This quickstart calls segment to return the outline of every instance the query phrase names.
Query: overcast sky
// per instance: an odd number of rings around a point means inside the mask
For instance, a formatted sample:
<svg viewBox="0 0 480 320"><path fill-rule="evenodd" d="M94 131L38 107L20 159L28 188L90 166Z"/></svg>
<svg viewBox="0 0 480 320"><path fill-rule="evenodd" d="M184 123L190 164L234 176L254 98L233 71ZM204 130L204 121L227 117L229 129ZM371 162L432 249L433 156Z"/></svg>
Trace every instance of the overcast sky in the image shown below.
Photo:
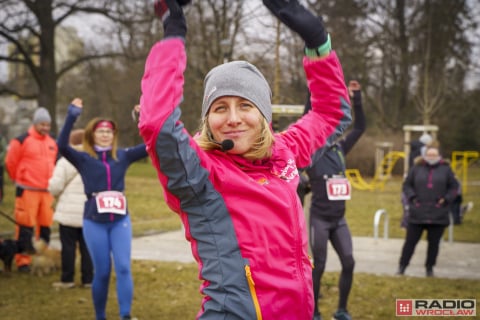
<svg viewBox="0 0 480 320"><path fill-rule="evenodd" d="M115 41L115 39L106 39L98 37L98 29L103 25L108 24L108 20L101 16L84 14L70 17L65 21L65 25L76 27L79 37L83 39L86 45L95 47L105 44L106 41L110 40ZM470 2L477 4L472 6L472 15L477 18L479 25L476 32L471 36L471 40L477 43L477 45L474 49L473 57L477 57L473 62L477 66L471 70L467 81L467 85L470 89L476 87L480 86L480 63L478 57L480 57L480 18L480 6L478 0L467 0ZM3 61L0 61L0 81L5 81L7 77L7 63ZM256 1L246 0L246 6L247 12L258 10L259 5ZM0 45L0 55L6 55L6 46ZM256 32L256 28L253 28L253 32ZM246 25L255 25L253 23Z"/></svg>

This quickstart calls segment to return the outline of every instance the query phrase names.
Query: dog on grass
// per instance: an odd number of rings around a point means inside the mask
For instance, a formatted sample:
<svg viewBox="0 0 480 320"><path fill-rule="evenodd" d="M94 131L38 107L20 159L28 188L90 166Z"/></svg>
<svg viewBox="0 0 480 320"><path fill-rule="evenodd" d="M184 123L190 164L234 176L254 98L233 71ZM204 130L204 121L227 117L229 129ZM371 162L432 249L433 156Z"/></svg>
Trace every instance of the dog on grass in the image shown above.
<svg viewBox="0 0 480 320"><path fill-rule="evenodd" d="M61 254L59 249L53 248L48 245L44 240L40 239L34 241L33 246L35 249L36 253L32 255L31 270L31 275L42 276L47 275L51 273L61 269Z"/></svg>
<svg viewBox="0 0 480 320"><path fill-rule="evenodd" d="M10 273L12 269L12 264L14 257L19 251L17 243L17 240L5 239L6 240L0 239L0 260L2 260L4 265L4 272L6 273Z"/></svg>

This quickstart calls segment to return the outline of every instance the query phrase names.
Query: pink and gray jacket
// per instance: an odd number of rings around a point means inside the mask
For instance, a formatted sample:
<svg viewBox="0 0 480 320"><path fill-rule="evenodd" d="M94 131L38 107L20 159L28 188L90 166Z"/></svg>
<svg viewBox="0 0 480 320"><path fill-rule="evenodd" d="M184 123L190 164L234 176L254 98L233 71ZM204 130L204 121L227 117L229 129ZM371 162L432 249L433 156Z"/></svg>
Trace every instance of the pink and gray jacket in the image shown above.
<svg viewBox="0 0 480 320"><path fill-rule="evenodd" d="M312 265L308 253L307 231L302 207L296 191L299 178L297 167L307 167L315 151L342 134L351 121L349 100L341 66L334 52L324 59L314 61L304 57L304 66L311 95L312 110L285 131L276 135L271 158L253 162L218 150L206 151L200 148L179 119L181 114L179 106L182 100L186 57L183 39L170 38L157 43L152 49L147 59L142 84L141 114L139 128L164 190L165 199L172 210L179 214L185 227L186 238L191 244L192 253L199 266L199 276L203 283L200 290L204 297L197 319L313 319Z"/></svg>

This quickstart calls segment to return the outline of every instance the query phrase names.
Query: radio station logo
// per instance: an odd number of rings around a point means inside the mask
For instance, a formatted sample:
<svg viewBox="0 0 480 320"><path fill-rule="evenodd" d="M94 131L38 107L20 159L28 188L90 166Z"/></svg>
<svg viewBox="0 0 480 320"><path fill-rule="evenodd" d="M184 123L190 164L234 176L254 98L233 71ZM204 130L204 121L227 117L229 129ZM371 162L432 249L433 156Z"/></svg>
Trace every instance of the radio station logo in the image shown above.
<svg viewBox="0 0 480 320"><path fill-rule="evenodd" d="M396 299L396 316L437 316L460 317L465 316L469 317L476 316L476 299Z"/></svg>

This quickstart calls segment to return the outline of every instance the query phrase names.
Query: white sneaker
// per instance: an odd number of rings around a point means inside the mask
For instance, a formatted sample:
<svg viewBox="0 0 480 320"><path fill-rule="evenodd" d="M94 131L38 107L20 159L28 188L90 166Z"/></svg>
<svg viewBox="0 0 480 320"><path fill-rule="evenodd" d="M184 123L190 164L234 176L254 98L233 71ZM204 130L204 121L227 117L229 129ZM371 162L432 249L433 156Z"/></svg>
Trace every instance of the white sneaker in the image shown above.
<svg viewBox="0 0 480 320"><path fill-rule="evenodd" d="M472 210L474 206L474 203L471 201L469 201L466 205L462 206L461 211L461 215L462 217L468 212Z"/></svg>
<svg viewBox="0 0 480 320"><path fill-rule="evenodd" d="M465 213L471 211L473 209L474 205L475 204L471 201L470 200L467 204Z"/></svg>
<svg viewBox="0 0 480 320"><path fill-rule="evenodd" d="M74 282L56 282L52 284L53 287L59 289L68 289L76 287Z"/></svg>

